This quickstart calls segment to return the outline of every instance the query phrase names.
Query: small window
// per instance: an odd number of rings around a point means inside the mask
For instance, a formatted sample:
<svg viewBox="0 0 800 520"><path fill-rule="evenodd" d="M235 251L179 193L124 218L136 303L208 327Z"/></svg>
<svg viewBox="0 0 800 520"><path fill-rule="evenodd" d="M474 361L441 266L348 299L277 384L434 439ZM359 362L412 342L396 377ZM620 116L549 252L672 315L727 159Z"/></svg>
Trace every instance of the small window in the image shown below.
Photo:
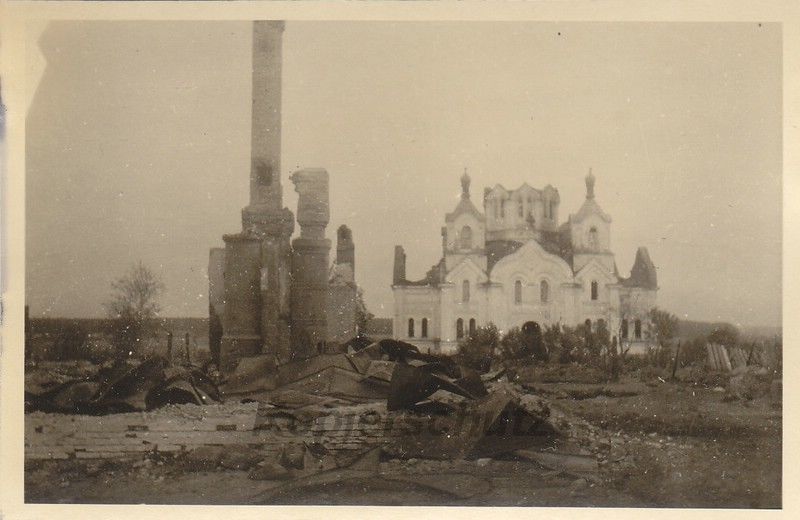
<svg viewBox="0 0 800 520"><path fill-rule="evenodd" d="M549 217L551 220L554 219L554 212L555 202L552 200L550 200L549 203Z"/></svg>
<svg viewBox="0 0 800 520"><path fill-rule="evenodd" d="M593 301L598 299L598 282L596 281L592 281L591 284L591 300L594 300Z"/></svg>
<svg viewBox="0 0 800 520"><path fill-rule="evenodd" d="M456 331L457 339L462 339L464 335L464 323L463 319L459 318L456 322Z"/></svg>
<svg viewBox="0 0 800 520"><path fill-rule="evenodd" d="M428 336L428 322L427 318L423 318L421 322L421 337L423 338L427 338Z"/></svg>
<svg viewBox="0 0 800 520"><path fill-rule="evenodd" d="M415 334L414 319L412 318L408 320L408 336L409 338L413 338Z"/></svg>
<svg viewBox="0 0 800 520"><path fill-rule="evenodd" d="M524 204L522 199L520 199L518 203L518 216L521 220L523 218L524 214Z"/></svg>
<svg viewBox="0 0 800 520"><path fill-rule="evenodd" d="M520 305L522 302L522 283L519 279L515 282L514 291L514 301L516 305Z"/></svg>
<svg viewBox="0 0 800 520"><path fill-rule="evenodd" d="M540 300L543 304L549 302L549 283L545 280L540 281Z"/></svg>
<svg viewBox="0 0 800 520"><path fill-rule="evenodd" d="M465 302L469 302L470 300L470 284L469 280L464 280L462 283L462 301Z"/></svg>
<svg viewBox="0 0 800 520"><path fill-rule="evenodd" d="M636 321L635 319L635 331L634 331L636 340L637 339L641 339L642 335L642 325L641 320L637 319Z"/></svg>
<svg viewBox="0 0 800 520"><path fill-rule="evenodd" d="M622 321L621 328L621 335L622 339L628 339L629 331L629 324L627 319L623 319Z"/></svg>
<svg viewBox="0 0 800 520"><path fill-rule="evenodd" d="M468 226L463 226L461 233L461 249L472 249L473 237L471 228Z"/></svg>
<svg viewBox="0 0 800 520"><path fill-rule="evenodd" d="M469 322L469 333L471 336L475 334L476 330L476 321L473 317Z"/></svg>
<svg viewBox="0 0 800 520"><path fill-rule="evenodd" d="M505 219L505 200L501 200L500 203L500 212L501 220L504 219Z"/></svg>
<svg viewBox="0 0 800 520"><path fill-rule="evenodd" d="M549 201L545 201L544 206L544 214L545 218L550 218L550 214L549 212L550 210Z"/></svg>

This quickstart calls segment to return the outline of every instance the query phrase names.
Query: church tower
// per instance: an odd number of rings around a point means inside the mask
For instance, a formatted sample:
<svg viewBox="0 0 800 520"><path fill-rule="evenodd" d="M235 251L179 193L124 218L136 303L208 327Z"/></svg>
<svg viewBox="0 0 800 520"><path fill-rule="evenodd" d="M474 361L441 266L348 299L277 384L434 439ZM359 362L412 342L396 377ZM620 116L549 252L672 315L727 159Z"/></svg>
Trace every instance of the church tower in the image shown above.
<svg viewBox="0 0 800 520"><path fill-rule="evenodd" d="M585 178L586 190L586 197L584 202L577 213L570 216L569 221L570 238L573 252L573 267L576 272L594 258L598 259L610 273L614 271L614 260L610 245L610 231L611 217L601 209L595 198L595 187L596 179L591 170Z"/></svg>

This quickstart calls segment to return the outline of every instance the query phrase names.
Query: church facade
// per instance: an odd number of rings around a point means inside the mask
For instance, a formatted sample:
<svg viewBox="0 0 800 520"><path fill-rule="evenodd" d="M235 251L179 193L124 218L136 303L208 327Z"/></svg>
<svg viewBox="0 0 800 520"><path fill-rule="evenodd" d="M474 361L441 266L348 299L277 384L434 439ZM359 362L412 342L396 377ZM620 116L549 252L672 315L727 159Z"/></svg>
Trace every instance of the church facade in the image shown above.
<svg viewBox="0 0 800 520"><path fill-rule="evenodd" d="M470 180L466 173L461 179L462 191L460 201L452 212L447 214L442 229L442 258L422 279L414 281L406 279L405 254L402 246L396 246L392 287L394 299L393 336L413 344L430 353L455 353L459 342L478 327L492 322L503 332L533 321L541 325L559 324L573 326L587 322L594 328L602 321L621 346L632 353L644 351L647 345L648 311L656 305L657 274L646 247L639 247L629 278L620 277L610 245L611 217L601 209L594 195L595 178L590 171L586 179L586 198L582 206L563 223L559 223L559 193L552 185L538 190L526 184L515 190L508 190L499 185L483 190L483 212L471 201Z"/></svg>

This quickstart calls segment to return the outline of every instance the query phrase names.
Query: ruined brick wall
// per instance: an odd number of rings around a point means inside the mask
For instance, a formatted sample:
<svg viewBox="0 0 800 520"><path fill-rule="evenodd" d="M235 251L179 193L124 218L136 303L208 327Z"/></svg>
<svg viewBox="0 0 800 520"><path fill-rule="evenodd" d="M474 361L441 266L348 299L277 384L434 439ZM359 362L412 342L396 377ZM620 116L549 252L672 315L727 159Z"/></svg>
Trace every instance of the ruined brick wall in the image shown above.
<svg viewBox="0 0 800 520"><path fill-rule="evenodd" d="M356 287L354 283L344 283L346 284L330 285L327 304L327 338L329 342L343 342L355 337L357 333L356 326Z"/></svg>
<svg viewBox="0 0 800 520"><path fill-rule="evenodd" d="M260 415L258 403L203 406L187 405L171 406L151 412L134 413L99 416L49 414L39 412L28 414L25 420L25 455L27 459L116 458L135 456L150 452L181 453L201 446L218 445L249 445L278 453L286 443L302 442L323 444L330 452L360 451L388 443L404 434L403 425L387 416L385 403L380 403L339 407L307 423L297 420L289 414Z"/></svg>
<svg viewBox="0 0 800 520"><path fill-rule="evenodd" d="M225 235L226 248L224 273L225 295L225 308L222 320L224 334L221 341L220 354L221 368L226 371L232 369L240 357L260 354L261 349L260 320L261 297L260 292L261 262L261 245L259 240L247 238L240 235Z"/></svg>

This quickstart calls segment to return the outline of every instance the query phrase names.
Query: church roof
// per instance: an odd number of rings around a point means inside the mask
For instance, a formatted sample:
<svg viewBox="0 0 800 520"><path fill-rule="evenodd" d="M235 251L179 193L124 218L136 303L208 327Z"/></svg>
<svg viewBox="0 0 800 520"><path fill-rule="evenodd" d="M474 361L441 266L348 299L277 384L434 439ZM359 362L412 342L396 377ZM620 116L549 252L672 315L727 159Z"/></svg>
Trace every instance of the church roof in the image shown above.
<svg viewBox="0 0 800 520"><path fill-rule="evenodd" d="M461 199L453 212L446 214L445 219L446 223L453 222L459 215L466 213L474 215L480 222L485 222L485 217L470 200L470 194L469 189L471 181L465 170L464 174L461 178L461 184L462 188Z"/></svg>
<svg viewBox="0 0 800 520"><path fill-rule="evenodd" d="M629 278L621 280L622 285L628 287L635 287L649 289L658 289L656 268L651 259L648 251L646 247L639 247L637 250L635 261L631 270L631 274Z"/></svg>
<svg viewBox="0 0 800 520"><path fill-rule="evenodd" d="M523 245L520 242L511 240L494 240L486 242L487 267L487 271L491 272L492 268L498 261L519 249Z"/></svg>
<svg viewBox="0 0 800 520"><path fill-rule="evenodd" d="M482 222L485 220L485 216L479 211L469 198L464 198L463 195L453 212L446 214L445 219L446 222L453 222L459 215L466 213L473 214L478 220Z"/></svg>
<svg viewBox="0 0 800 520"><path fill-rule="evenodd" d="M607 223L611 223L611 217L601 209L595 200L594 190L595 178L590 168L588 175L585 179L586 187L586 200L576 214L570 216L569 220L572 221L579 222L592 215L597 215Z"/></svg>
<svg viewBox="0 0 800 520"><path fill-rule="evenodd" d="M561 258L572 268L573 262L573 253L569 235L559 231L547 231L541 230L539 233L540 238L536 240L542 247L546 251ZM486 242L487 267L487 271L490 272L495 264L503 258L513 253L523 245L521 242L510 240L494 240Z"/></svg>
<svg viewBox="0 0 800 520"><path fill-rule="evenodd" d="M592 215L597 215L606 222L611 223L611 217L601 209L598 203L593 199L587 199L576 214L570 216L571 221L579 222Z"/></svg>

